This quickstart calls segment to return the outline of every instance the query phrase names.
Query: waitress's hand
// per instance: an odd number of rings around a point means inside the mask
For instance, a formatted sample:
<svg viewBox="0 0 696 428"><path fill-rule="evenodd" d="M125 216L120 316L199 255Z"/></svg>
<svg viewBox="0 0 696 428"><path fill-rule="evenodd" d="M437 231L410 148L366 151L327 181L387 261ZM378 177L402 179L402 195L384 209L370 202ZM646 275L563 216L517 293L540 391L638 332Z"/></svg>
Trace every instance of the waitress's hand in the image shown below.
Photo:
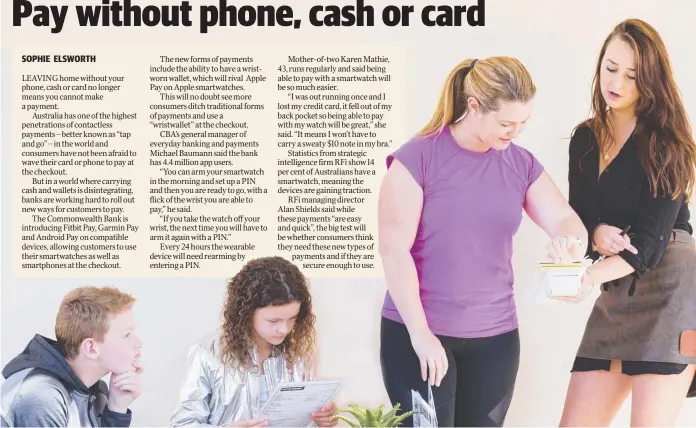
<svg viewBox="0 0 696 428"><path fill-rule="evenodd" d="M593 238L594 247L600 254L608 257L613 256L624 250L627 250L634 254L637 254L637 250L631 243L630 238L626 235L620 236L622 230L616 227L605 224L598 226L595 230Z"/></svg>
<svg viewBox="0 0 696 428"><path fill-rule="evenodd" d="M586 253L585 248L580 240L571 236L561 236L553 239L547 246L547 256L549 261L557 263L566 263L579 261L583 259Z"/></svg>
<svg viewBox="0 0 696 428"><path fill-rule="evenodd" d="M423 381L427 379L430 385L439 386L448 369L448 359L445 351L439 339L431 332L427 330L424 332L411 335L411 343L420 361L421 375Z"/></svg>

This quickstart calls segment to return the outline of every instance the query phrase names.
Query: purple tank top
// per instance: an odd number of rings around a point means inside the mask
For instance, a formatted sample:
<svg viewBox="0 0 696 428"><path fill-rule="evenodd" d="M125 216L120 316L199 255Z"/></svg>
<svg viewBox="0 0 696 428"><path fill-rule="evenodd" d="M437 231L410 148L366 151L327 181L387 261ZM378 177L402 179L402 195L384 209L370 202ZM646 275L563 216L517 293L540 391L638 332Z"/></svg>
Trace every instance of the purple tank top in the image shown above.
<svg viewBox="0 0 696 428"><path fill-rule="evenodd" d="M543 167L531 153L513 142L503 151L490 150L485 153L475 152L459 147L448 126L438 134L430 138L414 137L386 158L388 168L395 158L404 165L423 190L423 208L415 240L411 250L418 276L421 300L429 327L434 334L463 338L486 337L514 330L518 325L513 289L514 276L511 262L513 239L521 223L526 190L543 172ZM387 291L382 311L383 317L399 322L403 321Z"/></svg>

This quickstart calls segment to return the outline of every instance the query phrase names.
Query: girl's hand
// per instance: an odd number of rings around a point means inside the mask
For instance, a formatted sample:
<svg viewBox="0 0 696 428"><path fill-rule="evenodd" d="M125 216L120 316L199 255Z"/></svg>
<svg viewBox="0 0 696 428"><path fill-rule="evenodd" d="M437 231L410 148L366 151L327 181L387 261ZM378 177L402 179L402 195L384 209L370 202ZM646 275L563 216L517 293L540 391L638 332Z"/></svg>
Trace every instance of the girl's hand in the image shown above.
<svg viewBox="0 0 696 428"><path fill-rule="evenodd" d="M333 418L336 413L336 405L332 402L325 406L317 412L311 414L311 417L316 424L321 427L332 427L338 424L338 419Z"/></svg>

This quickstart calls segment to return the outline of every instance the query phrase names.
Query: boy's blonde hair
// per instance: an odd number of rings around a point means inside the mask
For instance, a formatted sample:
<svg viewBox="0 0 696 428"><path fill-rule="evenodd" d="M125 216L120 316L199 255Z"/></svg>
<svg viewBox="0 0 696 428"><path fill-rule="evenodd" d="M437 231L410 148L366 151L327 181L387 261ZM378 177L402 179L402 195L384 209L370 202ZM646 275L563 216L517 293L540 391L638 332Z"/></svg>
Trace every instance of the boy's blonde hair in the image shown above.
<svg viewBox="0 0 696 428"><path fill-rule="evenodd" d="M63 298L56 317L55 330L56 338L62 349L66 359L72 359L78 355L81 344L85 339L90 338L102 342L110 327L111 317L130 309L135 301L134 297L121 291L114 287L102 287L87 286L77 288L71 291Z"/></svg>

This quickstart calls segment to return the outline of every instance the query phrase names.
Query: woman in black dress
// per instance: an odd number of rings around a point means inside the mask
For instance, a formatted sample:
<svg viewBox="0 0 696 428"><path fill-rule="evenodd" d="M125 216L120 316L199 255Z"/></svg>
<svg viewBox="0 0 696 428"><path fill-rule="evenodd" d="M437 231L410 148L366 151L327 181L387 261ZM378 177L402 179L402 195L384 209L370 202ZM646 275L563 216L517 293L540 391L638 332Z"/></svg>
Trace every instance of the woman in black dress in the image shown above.
<svg viewBox="0 0 696 428"><path fill-rule="evenodd" d="M686 397L696 395L694 376L696 360L696 251L688 205L694 185L696 149L690 126L675 83L666 49L658 33L647 23L632 18L619 24L607 38L600 53L593 86L592 117L578 126L571 139L569 153L569 201L587 227L591 243L587 253L596 261L584 275L582 299L596 285L601 291L589 319L575 359L561 422L562 426L608 426L630 392L632 397L631 425L636 426L674 425ZM621 234L629 226L629 233Z"/></svg>

